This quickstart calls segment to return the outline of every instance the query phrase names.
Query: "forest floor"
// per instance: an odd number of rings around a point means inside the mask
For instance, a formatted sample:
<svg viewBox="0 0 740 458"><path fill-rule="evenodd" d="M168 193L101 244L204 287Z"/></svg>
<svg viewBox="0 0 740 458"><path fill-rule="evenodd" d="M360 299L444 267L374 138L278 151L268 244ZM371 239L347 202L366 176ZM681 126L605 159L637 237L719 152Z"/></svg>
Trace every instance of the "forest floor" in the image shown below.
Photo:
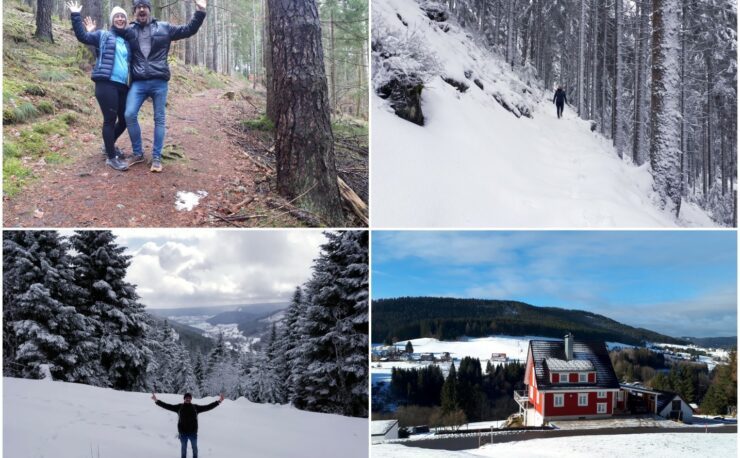
<svg viewBox="0 0 740 458"><path fill-rule="evenodd" d="M21 26L29 12L5 5L4 10L4 43L12 42L12 50L5 48L3 125L3 223L5 227L187 227L192 226L285 227L322 225L315 217L295 207L275 192L273 137L270 124L264 121L264 91L254 90L247 80L214 74L202 68L173 63L167 109L167 129L163 154L163 173L150 173L148 163L137 164L124 172L115 171L105 164L100 133L101 117L87 69L79 63L80 48L66 23L54 23L55 45L38 43L30 36L31 28ZM340 175L367 203L367 122L346 118L334 122L337 162ZM150 162L153 131L152 105L150 100L144 104L139 120L143 134L145 157ZM126 131L116 143L127 155L132 152ZM349 211L346 226L361 226Z"/></svg>

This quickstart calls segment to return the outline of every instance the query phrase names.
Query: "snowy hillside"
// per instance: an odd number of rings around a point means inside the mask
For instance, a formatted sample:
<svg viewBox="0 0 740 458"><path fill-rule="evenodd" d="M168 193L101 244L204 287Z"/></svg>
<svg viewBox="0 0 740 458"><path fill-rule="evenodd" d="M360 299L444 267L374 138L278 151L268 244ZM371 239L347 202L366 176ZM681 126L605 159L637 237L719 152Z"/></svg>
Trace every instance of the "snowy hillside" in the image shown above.
<svg viewBox="0 0 740 458"><path fill-rule="evenodd" d="M615 458L632 458L636 456L652 456L677 458L710 457L735 457L737 453L737 434L666 433L654 434L646 434L584 436L543 439L488 445L479 449L460 451L435 450L397 445L374 445L372 449L372 458L461 458L510 456L543 458L568 456L574 458L608 457Z"/></svg>
<svg viewBox="0 0 740 458"><path fill-rule="evenodd" d="M638 167L619 159L609 140L591 131L590 122L579 119L568 105L563 119L557 119L550 89L544 90L533 76L533 69L513 73L501 59L476 43L474 37L459 27L453 17L441 22L430 19L416 0L377 0L373 2L374 40L380 35L385 46L421 48L418 68L404 69L422 74L424 81L420 102L424 118L423 127L395 115L391 100L382 98L375 92L372 97L372 124L373 220L377 227L627 227L715 226L707 214L692 203L683 202L679 221L654 205L653 181L646 165ZM386 76L380 63L401 57L375 57L374 64L374 82L377 90ZM458 88L461 82L465 87L464 93Z"/></svg>
<svg viewBox="0 0 740 458"><path fill-rule="evenodd" d="M3 406L4 428L3 457L34 457L76 458L85 457L118 458L144 457L151 458L178 456L180 445L177 437L177 416L155 405L148 394L123 392L70 383L3 378ZM334 415L311 413L284 406L251 403L242 398L236 401L226 401L214 410L200 415L198 441L201 457L232 457L251 456L268 458L275 457L367 457L368 420ZM171 403L181 402L180 395L159 395L160 400ZM193 400L197 404L212 403L211 399Z"/></svg>

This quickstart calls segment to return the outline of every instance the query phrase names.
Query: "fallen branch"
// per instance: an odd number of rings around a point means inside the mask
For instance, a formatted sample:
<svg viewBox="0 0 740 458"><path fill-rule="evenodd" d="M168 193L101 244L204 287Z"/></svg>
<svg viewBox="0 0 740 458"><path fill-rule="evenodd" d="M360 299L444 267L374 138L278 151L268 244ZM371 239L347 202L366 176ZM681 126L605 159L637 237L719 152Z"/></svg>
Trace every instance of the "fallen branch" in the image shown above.
<svg viewBox="0 0 740 458"><path fill-rule="evenodd" d="M363 201L341 177L337 177L338 184L341 197L346 201L351 210L361 221L365 226L369 226L368 212L368 208L364 201Z"/></svg>

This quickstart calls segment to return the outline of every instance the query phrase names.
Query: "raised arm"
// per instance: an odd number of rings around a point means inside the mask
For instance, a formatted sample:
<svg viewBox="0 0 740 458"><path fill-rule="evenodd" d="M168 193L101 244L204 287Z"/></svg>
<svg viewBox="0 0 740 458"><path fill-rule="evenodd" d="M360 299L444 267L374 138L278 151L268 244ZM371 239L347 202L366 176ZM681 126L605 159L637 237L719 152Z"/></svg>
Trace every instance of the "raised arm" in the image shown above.
<svg viewBox="0 0 740 458"><path fill-rule="evenodd" d="M168 410L175 412L179 412L179 405L172 405L164 402L157 399L155 394L152 394L152 398L155 402L156 405Z"/></svg>
<svg viewBox="0 0 740 458"><path fill-rule="evenodd" d="M95 31L91 33L87 32L82 22L81 12L82 6L76 2L68 2L66 5L71 13L71 19L74 32L77 39L84 44L93 45L98 45L100 38L100 31Z"/></svg>
<svg viewBox="0 0 740 458"><path fill-rule="evenodd" d="M214 402L204 406L196 405L195 406L197 412L199 413L208 411L213 409L219 405L223 402L224 398L223 394L221 394L219 400L215 401Z"/></svg>
<svg viewBox="0 0 740 458"><path fill-rule="evenodd" d="M178 40L187 38L197 33L205 18L206 12L207 0L195 0L196 11L189 23L183 26L171 26L170 33L171 40Z"/></svg>

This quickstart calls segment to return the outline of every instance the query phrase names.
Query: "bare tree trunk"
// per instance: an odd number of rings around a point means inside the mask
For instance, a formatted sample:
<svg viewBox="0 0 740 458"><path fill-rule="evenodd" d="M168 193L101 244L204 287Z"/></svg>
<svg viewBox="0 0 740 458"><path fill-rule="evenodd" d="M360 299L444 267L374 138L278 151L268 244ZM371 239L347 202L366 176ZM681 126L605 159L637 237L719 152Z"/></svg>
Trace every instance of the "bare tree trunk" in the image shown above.
<svg viewBox="0 0 740 458"><path fill-rule="evenodd" d="M277 119L276 128L277 181L279 192L287 198L297 200L298 204L317 214L331 226L343 225L344 220L337 181L326 77L324 63L319 15L315 2L311 0L269 0L269 18L272 43L272 55L274 86Z"/></svg>
<svg viewBox="0 0 740 458"><path fill-rule="evenodd" d="M36 20L36 29L34 36L40 40L45 41L54 42L52 31L52 18L53 4L52 0L38 0L37 5L37 9L35 18Z"/></svg>
<svg viewBox="0 0 740 458"><path fill-rule="evenodd" d="M635 51L634 82L634 93L635 97L634 108L633 145L632 158L634 163L640 165L642 162L640 155L641 131L641 120L642 102L641 98L642 86L641 76L642 70L642 23L641 18L644 13L643 9L645 5L641 5L641 0L636 1L636 18Z"/></svg>
<svg viewBox="0 0 740 458"><path fill-rule="evenodd" d="M607 66L608 30L608 9L605 5L602 7L603 17L603 35L602 46L603 50L602 61L602 74L600 83L602 91L601 92L601 133L606 136L606 115L607 99L606 95L607 87Z"/></svg>

